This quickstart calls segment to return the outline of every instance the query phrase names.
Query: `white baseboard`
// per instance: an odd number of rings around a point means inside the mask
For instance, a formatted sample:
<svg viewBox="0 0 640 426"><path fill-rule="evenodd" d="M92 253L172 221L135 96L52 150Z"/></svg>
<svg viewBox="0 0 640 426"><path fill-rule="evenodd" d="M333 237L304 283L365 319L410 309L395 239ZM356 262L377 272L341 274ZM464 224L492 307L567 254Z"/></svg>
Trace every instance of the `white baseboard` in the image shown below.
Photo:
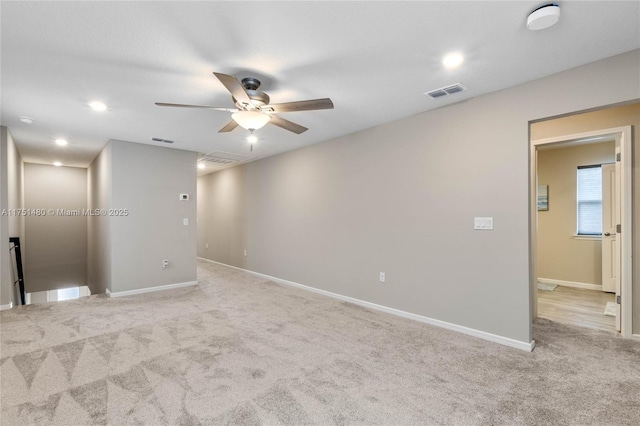
<svg viewBox="0 0 640 426"><path fill-rule="evenodd" d="M592 290L602 291L602 285L586 283L567 281L552 279L542 278L538 278L537 282L549 284L554 284L562 286L578 288Z"/></svg>
<svg viewBox="0 0 640 426"><path fill-rule="evenodd" d="M153 292L167 290L197 285L199 283L196 281L187 282L179 283L157 286L125 291L117 292L111 292L108 288L106 291L107 297L120 297Z"/></svg>
<svg viewBox="0 0 640 426"><path fill-rule="evenodd" d="M9 302L11 303L4 305L0 305L0 311L12 309L13 305L13 302Z"/></svg>
<svg viewBox="0 0 640 426"><path fill-rule="evenodd" d="M204 258L198 257L199 260L220 265L252 274L280 284L296 287L337 299L345 301L361 306L409 319L432 325L454 331L514 348L530 352L535 348L535 341L528 342L524 342L478 330L447 322L380 305L327 291L271 276Z"/></svg>

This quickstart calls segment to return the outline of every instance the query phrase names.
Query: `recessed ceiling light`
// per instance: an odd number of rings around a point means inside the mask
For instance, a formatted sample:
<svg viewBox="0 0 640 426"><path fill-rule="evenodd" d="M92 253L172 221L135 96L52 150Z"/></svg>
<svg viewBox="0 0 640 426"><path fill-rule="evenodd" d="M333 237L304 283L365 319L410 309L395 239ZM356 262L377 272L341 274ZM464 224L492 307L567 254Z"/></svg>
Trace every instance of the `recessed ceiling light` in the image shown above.
<svg viewBox="0 0 640 426"><path fill-rule="evenodd" d="M453 52L444 56L442 62L445 67L451 69L456 68L462 64L464 60L464 58L462 54L458 52Z"/></svg>
<svg viewBox="0 0 640 426"><path fill-rule="evenodd" d="M56 138L55 143L60 146L64 146L68 144L68 142L64 139L57 139Z"/></svg>
<svg viewBox="0 0 640 426"><path fill-rule="evenodd" d="M89 106L95 111L104 111L108 108L107 107L104 103L97 101L93 101L89 103Z"/></svg>
<svg viewBox="0 0 640 426"><path fill-rule="evenodd" d="M62 163L58 161L57 161L52 164L57 167L63 166L62 165Z"/></svg>
<svg viewBox="0 0 640 426"><path fill-rule="evenodd" d="M34 119L30 117L26 116L19 116L19 120L24 123L28 124L32 124L34 121Z"/></svg>
<svg viewBox="0 0 640 426"><path fill-rule="evenodd" d="M203 162L199 162L197 166L199 170L200 169L205 169L206 167L206 166Z"/></svg>

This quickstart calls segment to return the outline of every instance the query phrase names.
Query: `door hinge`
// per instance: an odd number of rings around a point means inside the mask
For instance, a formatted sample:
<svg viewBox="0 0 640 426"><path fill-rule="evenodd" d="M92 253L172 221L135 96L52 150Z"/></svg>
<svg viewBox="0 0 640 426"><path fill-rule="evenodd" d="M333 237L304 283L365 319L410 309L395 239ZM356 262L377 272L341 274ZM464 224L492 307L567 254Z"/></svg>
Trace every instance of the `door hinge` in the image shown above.
<svg viewBox="0 0 640 426"><path fill-rule="evenodd" d="M616 297L616 302L617 304L621 304L621 297L622 296L618 295Z"/></svg>
<svg viewBox="0 0 640 426"><path fill-rule="evenodd" d="M617 162L621 161L621 153L617 153L616 156L616 161L619 161Z"/></svg>
<svg viewBox="0 0 640 426"><path fill-rule="evenodd" d="M621 224L617 224L616 227L616 231L618 234L621 233Z"/></svg>

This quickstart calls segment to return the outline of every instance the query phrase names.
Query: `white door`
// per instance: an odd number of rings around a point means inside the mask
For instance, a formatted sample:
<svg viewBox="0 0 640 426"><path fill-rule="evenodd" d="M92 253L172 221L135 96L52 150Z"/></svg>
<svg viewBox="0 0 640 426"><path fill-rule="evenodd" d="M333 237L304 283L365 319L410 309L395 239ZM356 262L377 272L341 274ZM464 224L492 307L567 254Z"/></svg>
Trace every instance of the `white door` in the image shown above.
<svg viewBox="0 0 640 426"><path fill-rule="evenodd" d="M620 184L619 177L619 162L613 164L606 164L602 166L602 268L602 290L606 292L614 292L616 295L616 301L620 294L620 266L619 262L620 244L620 240L617 235L617 224L620 223L620 212L618 206ZM618 332L620 329L620 305L616 304L616 325Z"/></svg>
<svg viewBox="0 0 640 426"><path fill-rule="evenodd" d="M602 290L606 292L615 292L616 270L615 266L616 252L616 227L617 223L615 220L615 164L604 164L602 167L602 261Z"/></svg>

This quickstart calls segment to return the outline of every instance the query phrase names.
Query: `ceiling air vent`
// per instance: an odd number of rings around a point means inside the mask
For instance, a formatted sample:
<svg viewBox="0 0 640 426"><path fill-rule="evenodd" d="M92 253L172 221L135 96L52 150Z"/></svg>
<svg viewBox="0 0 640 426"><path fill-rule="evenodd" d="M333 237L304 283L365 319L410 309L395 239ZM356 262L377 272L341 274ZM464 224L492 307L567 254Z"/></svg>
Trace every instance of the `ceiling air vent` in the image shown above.
<svg viewBox="0 0 640 426"><path fill-rule="evenodd" d="M450 95L461 92L466 90L466 87L459 83L448 86L431 91L424 93L425 95L435 99L441 98Z"/></svg>
<svg viewBox="0 0 640 426"><path fill-rule="evenodd" d="M197 160L209 163L225 165L230 164L241 162L252 157L243 155L219 151L214 152L202 155Z"/></svg>
<svg viewBox="0 0 640 426"><path fill-rule="evenodd" d="M153 137L152 140L156 142L160 142L164 143L173 144L174 142L175 141L161 138Z"/></svg>

